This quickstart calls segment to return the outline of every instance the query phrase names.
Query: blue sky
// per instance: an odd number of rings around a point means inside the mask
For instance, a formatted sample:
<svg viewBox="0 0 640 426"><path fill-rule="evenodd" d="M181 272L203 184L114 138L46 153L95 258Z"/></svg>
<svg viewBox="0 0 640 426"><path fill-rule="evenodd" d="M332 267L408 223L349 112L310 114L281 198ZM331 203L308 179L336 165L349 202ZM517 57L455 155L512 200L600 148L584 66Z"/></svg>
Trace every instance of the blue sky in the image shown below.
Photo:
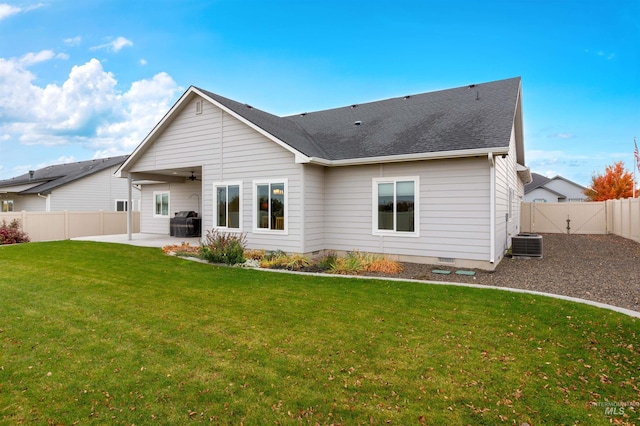
<svg viewBox="0 0 640 426"><path fill-rule="evenodd" d="M230 0L208 1L33 0L0 1L0 180L48 165L130 153L191 84L281 116L513 77L522 76L526 162L533 172L549 176L559 175L588 186L593 172L603 173L606 166L622 160L629 171L633 169L633 136L640 136L640 0L485 0L388 1L366 0Z"/></svg>

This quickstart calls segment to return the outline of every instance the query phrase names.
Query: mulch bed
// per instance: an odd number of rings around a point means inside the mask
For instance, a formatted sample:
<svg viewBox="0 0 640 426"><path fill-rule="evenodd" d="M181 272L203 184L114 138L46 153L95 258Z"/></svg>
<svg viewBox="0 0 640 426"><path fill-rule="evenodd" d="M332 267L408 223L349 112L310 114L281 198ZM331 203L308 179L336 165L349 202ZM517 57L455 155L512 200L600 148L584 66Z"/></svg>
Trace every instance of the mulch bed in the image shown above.
<svg viewBox="0 0 640 426"><path fill-rule="evenodd" d="M458 275L453 272L461 268L404 263L404 271L394 277L432 281L467 283L523 289L562 295L590 300L640 312L640 243L614 235L585 235L543 234L543 257L526 259L505 257L494 271L474 270L475 276ZM433 269L453 271L448 275L432 273Z"/></svg>

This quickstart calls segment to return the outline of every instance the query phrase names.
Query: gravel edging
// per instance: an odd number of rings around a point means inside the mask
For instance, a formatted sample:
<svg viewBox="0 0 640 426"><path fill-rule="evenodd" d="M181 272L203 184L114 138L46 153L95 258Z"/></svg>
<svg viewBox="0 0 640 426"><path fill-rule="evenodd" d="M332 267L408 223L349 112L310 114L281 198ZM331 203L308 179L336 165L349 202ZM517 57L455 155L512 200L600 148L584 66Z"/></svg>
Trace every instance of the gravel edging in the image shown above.
<svg viewBox="0 0 640 426"><path fill-rule="evenodd" d="M460 268L404 263L404 272L394 277L426 281L453 282L532 291L588 300L622 308L636 312L640 311L640 244L616 235L587 235L541 234L543 238L543 257L526 259L505 257L494 271L474 270L475 276L458 275L452 272ZM441 269L453 271L448 275L434 274L433 269Z"/></svg>

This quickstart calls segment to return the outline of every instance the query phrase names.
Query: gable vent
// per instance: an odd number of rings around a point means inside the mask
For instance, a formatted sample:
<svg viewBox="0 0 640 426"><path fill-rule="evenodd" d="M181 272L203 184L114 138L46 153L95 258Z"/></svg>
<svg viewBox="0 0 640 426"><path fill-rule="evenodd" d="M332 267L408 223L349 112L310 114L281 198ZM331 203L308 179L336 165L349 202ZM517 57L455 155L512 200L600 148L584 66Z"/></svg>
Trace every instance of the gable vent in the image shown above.
<svg viewBox="0 0 640 426"><path fill-rule="evenodd" d="M537 257L542 258L543 254L543 243L541 235L525 233L522 233L512 238L512 257Z"/></svg>

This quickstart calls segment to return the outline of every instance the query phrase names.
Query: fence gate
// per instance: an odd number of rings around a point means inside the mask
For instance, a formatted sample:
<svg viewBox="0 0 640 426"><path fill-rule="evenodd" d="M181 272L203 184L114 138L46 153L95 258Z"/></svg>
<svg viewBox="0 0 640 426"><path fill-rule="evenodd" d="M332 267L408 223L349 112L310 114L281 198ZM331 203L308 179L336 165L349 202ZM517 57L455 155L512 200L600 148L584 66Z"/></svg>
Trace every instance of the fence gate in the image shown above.
<svg viewBox="0 0 640 426"><path fill-rule="evenodd" d="M573 203L543 203L523 202L521 207L521 228L523 232L581 234L607 234L606 202Z"/></svg>

